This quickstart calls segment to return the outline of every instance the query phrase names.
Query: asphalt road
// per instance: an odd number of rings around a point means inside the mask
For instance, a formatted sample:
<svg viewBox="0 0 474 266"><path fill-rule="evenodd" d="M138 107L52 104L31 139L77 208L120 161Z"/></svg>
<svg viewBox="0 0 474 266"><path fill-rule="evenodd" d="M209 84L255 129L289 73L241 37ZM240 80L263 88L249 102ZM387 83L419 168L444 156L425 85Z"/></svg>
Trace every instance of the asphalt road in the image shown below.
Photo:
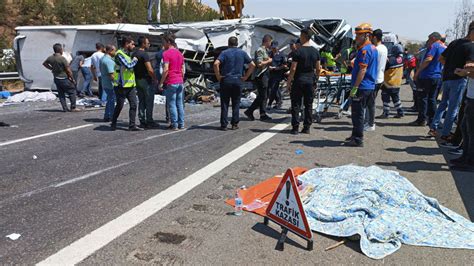
<svg viewBox="0 0 474 266"><path fill-rule="evenodd" d="M138 132L129 132L125 130L109 131L108 125L100 121L102 110L90 110L75 114L58 112L59 103L38 103L26 105L0 107L0 120L18 126L13 128L0 128L0 155L2 166L0 174L0 264L33 264L43 260L118 217L215 161L220 160L279 123L289 123L287 116L284 112L273 113L276 120L270 123L242 121L240 130L223 132L218 130L219 109L208 105L186 105L187 131L169 132L163 128ZM426 195L437 198L443 205L474 221L474 175L460 172L450 172L445 160L451 158L434 140L424 139L427 129L404 126L415 117L408 115L405 119L380 121L375 132L367 133L366 148L347 148L340 145L350 133L351 126L348 117L336 121L332 116L324 118L322 123L313 125L311 135L292 136L287 129L282 131L269 130L277 134L241 158L228 162L228 166L156 213L83 260L82 264L253 264L377 263L404 264L471 264L474 257L473 251L403 246L399 251L381 261L373 261L362 254L355 241L325 253L324 249L340 240L315 233L315 250L309 253L300 247L305 244L292 234L284 252L274 251L278 228L262 226L260 217L249 214L238 217L227 215L233 210L224 204L224 199L232 196L236 188L245 185L249 186L284 171L287 167L300 166L310 168L320 166L335 166L352 163L363 165L375 165L399 171ZM69 131L11 144L7 142L65 129ZM157 106L156 119L163 119L163 106ZM12 233L20 233L21 237L14 241L4 237ZM122 126L126 129L127 111L125 107ZM301 155L294 154L297 148L305 152ZM409 94L406 88L403 98L408 99Z"/></svg>

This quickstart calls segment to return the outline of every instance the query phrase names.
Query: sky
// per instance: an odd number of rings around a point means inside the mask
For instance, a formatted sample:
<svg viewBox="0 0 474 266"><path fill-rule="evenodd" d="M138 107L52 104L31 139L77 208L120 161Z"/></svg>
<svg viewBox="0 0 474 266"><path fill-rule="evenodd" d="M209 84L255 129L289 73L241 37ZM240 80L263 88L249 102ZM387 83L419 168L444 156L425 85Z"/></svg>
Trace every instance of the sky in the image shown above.
<svg viewBox="0 0 474 266"><path fill-rule="evenodd" d="M380 28L384 31L388 31L396 33L403 39L418 41L426 40L428 35L434 31L444 34L454 20L454 15L457 7L461 0L245 0L244 15L259 17L308 18L340 18L345 19L348 23L354 27L363 22L368 22L372 24L374 28ZM218 10L217 0L202 0L201 2Z"/></svg>

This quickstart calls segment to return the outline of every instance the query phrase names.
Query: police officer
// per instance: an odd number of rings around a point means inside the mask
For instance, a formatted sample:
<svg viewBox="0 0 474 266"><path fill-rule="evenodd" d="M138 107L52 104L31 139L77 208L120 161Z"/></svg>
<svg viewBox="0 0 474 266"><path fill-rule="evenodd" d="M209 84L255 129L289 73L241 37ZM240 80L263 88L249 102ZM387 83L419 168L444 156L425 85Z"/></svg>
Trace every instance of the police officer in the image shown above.
<svg viewBox="0 0 474 266"><path fill-rule="evenodd" d="M120 114L126 98L129 103L129 131L141 131L142 129L136 126L135 122L137 109L137 94L135 77L134 68L138 61L134 56L133 60L128 54L132 52L135 46L133 39L127 36L122 38L121 45L121 49L118 50L115 57L116 65L114 80L114 89L116 96L117 102L112 120L111 127L112 131L116 129L117 120Z"/></svg>
<svg viewBox="0 0 474 266"><path fill-rule="evenodd" d="M352 98L352 117L353 129L351 137L346 140L345 146L362 147L363 145L364 117L364 110L367 106L367 104L374 90L377 76L378 56L378 52L375 46L371 42L373 30L371 25L367 23L364 23L355 28L357 49L358 49L352 72L352 89L350 95Z"/></svg>

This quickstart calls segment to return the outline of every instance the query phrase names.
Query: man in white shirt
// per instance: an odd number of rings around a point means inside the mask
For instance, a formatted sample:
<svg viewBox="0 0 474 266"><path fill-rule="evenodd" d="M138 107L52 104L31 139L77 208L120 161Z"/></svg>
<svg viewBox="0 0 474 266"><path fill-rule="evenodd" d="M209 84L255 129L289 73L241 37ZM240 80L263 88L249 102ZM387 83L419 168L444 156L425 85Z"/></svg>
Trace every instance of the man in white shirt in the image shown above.
<svg viewBox="0 0 474 266"><path fill-rule="evenodd" d="M98 82L99 92L99 99L105 104L107 100L107 97L103 90L102 86L101 77L100 65L100 61L105 54L104 53L105 46L101 43L99 42L97 43L96 44L96 51L91 57L91 64L92 64L91 68L94 81Z"/></svg>
<svg viewBox="0 0 474 266"><path fill-rule="evenodd" d="M388 50L384 44L382 44L383 33L381 29L377 29L373 31L372 44L375 45L378 52L378 65L377 72L376 87L373 93L372 97L368 102L365 117L365 122L364 131L375 131L375 111L376 99L378 92L381 88L383 84L384 80L384 74L388 56Z"/></svg>

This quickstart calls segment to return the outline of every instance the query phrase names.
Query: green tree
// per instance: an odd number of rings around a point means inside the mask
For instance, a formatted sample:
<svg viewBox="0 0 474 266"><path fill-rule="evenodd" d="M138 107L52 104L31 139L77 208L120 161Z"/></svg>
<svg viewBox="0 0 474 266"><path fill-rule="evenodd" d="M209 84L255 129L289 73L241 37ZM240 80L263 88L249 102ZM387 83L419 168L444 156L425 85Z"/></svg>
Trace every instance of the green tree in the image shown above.
<svg viewBox="0 0 474 266"><path fill-rule="evenodd" d="M39 25L52 24L53 20L52 11L52 7L47 0L20 0L18 4L19 10L21 15L19 19L20 24L27 25Z"/></svg>

